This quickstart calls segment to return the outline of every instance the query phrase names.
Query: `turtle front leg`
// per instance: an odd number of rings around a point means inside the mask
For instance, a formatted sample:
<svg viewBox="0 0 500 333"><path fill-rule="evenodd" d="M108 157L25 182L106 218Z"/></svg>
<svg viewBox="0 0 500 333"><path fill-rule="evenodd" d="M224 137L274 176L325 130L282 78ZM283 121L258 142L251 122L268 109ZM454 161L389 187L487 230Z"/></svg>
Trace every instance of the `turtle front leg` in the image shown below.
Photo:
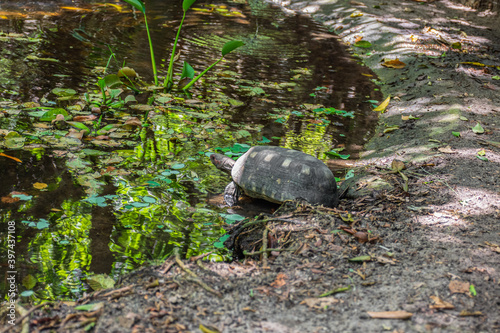
<svg viewBox="0 0 500 333"><path fill-rule="evenodd" d="M224 199L226 203L230 206L232 206L236 205L241 194L241 191L238 185L233 181L234 182L232 182L226 186L224 193Z"/></svg>

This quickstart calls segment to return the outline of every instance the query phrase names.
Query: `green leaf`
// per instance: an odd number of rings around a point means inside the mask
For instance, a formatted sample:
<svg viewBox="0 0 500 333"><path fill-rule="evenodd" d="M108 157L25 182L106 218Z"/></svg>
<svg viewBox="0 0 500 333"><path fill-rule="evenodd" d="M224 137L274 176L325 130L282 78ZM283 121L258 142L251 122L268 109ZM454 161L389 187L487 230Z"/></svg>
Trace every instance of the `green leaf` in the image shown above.
<svg viewBox="0 0 500 333"><path fill-rule="evenodd" d="M143 196L142 199L144 202L151 203L156 203L157 201L157 199L151 196Z"/></svg>
<svg viewBox="0 0 500 333"><path fill-rule="evenodd" d="M362 48L368 48L372 47L372 44L371 43L367 41L366 41L363 40L359 41L353 44L354 46Z"/></svg>
<svg viewBox="0 0 500 333"><path fill-rule="evenodd" d="M188 78L192 79L194 76L195 72L192 66L190 65L185 61L184 62L183 68L182 70L181 79L184 78Z"/></svg>
<svg viewBox="0 0 500 333"><path fill-rule="evenodd" d="M492 79L495 80L500 80L500 76L493 76Z"/></svg>
<svg viewBox="0 0 500 333"><path fill-rule="evenodd" d="M98 135L103 135L107 133L112 129L115 128L115 124L109 124L100 129L95 133Z"/></svg>
<svg viewBox="0 0 500 333"><path fill-rule="evenodd" d="M143 2L139 0L123 0L127 3L134 7L138 10L142 12L144 15L145 11L145 6Z"/></svg>
<svg viewBox="0 0 500 333"><path fill-rule="evenodd" d="M472 129L473 132L477 134L481 134L484 133L484 128L479 124L481 123L477 123Z"/></svg>
<svg viewBox="0 0 500 333"><path fill-rule="evenodd" d="M226 56L225 55L242 46L246 44L245 43L241 41L235 40L231 41L230 41L225 44L222 49L222 56Z"/></svg>
<svg viewBox="0 0 500 333"><path fill-rule="evenodd" d="M452 131L452 135L457 136L455 137L460 137L461 135L461 133L459 132Z"/></svg>
<svg viewBox="0 0 500 333"><path fill-rule="evenodd" d="M483 156L476 156L477 158L483 161L488 162L489 161L487 157Z"/></svg>
<svg viewBox="0 0 500 333"><path fill-rule="evenodd" d="M34 294L34 291L32 290L25 290L27 291L23 291L20 295L20 296L27 297L28 297Z"/></svg>
<svg viewBox="0 0 500 333"><path fill-rule="evenodd" d="M183 11L185 12L194 4L196 0L184 0L183 3Z"/></svg>
<svg viewBox="0 0 500 333"><path fill-rule="evenodd" d="M121 86L123 83L117 74L111 74L104 77L104 80L106 87L113 89Z"/></svg>
<svg viewBox="0 0 500 333"><path fill-rule="evenodd" d="M178 163L174 164L170 167L173 169L181 169L185 167L185 164L181 163Z"/></svg>
<svg viewBox="0 0 500 333"><path fill-rule="evenodd" d="M22 281L22 285L27 289L31 289L36 285L37 281L37 279L30 274L29 274L23 278Z"/></svg>
<svg viewBox="0 0 500 333"><path fill-rule="evenodd" d="M104 306L104 302L99 302L101 303L94 303L82 305L74 307L75 310L90 311L88 312L95 311L96 311L100 309ZM95 278L94 276L93 278Z"/></svg>
<svg viewBox="0 0 500 333"><path fill-rule="evenodd" d="M68 96L72 96L76 94L76 91L73 89L55 88L53 90L52 88L52 93L58 96L63 97Z"/></svg>
<svg viewBox="0 0 500 333"><path fill-rule="evenodd" d="M32 199L33 197L34 196L29 196L21 194L13 194L12 197L15 198L19 198L20 200L27 201Z"/></svg>
<svg viewBox="0 0 500 333"><path fill-rule="evenodd" d="M330 151L325 153L330 157L334 157L343 159L347 159L351 156L349 155L344 155L337 153L339 152L334 151Z"/></svg>
<svg viewBox="0 0 500 333"><path fill-rule="evenodd" d="M8 133L5 137L5 139L4 143L6 148L13 149L18 149L23 147L26 139L25 137L14 131Z"/></svg>
<svg viewBox="0 0 500 333"><path fill-rule="evenodd" d="M474 296L478 295L477 294L477 293L473 284L470 284L469 290L471 295Z"/></svg>
<svg viewBox="0 0 500 333"><path fill-rule="evenodd" d="M83 123L77 122L69 122L67 123L74 127L80 130L84 130L85 132L85 134L89 134L91 132L89 128L85 125Z"/></svg>
<svg viewBox="0 0 500 333"><path fill-rule="evenodd" d="M60 114L64 116L65 120L67 120L71 118L70 114L69 116L66 110L62 108L54 108L56 109L52 109L44 113L40 119L40 121L50 121L55 120L58 114Z"/></svg>

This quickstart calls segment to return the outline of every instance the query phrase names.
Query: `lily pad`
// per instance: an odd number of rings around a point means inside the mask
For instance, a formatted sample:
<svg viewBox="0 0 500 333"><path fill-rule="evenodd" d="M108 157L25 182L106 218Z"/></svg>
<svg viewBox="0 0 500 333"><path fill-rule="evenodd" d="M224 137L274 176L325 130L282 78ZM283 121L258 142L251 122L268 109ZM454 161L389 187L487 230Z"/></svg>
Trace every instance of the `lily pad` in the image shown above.
<svg viewBox="0 0 500 333"><path fill-rule="evenodd" d="M8 133L5 137L5 146L10 149L19 149L23 147L26 139L25 137L14 131Z"/></svg>
<svg viewBox="0 0 500 333"><path fill-rule="evenodd" d="M76 94L76 91L73 89L58 88L54 88L53 90L52 88L52 93L60 97L63 97L72 96Z"/></svg>

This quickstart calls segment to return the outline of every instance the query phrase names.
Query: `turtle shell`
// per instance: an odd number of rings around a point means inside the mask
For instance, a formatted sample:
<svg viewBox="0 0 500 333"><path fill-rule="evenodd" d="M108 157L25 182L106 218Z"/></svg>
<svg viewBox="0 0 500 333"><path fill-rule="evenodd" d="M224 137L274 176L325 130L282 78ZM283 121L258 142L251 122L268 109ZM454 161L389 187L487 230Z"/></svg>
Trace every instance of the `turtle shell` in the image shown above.
<svg viewBox="0 0 500 333"><path fill-rule="evenodd" d="M299 151L273 146L255 146L238 159L232 168L231 175L234 182L250 197L259 198L278 203L288 200L303 199L312 204L321 204L332 208L338 204L338 197L335 179L331 171L323 162L312 156Z"/></svg>

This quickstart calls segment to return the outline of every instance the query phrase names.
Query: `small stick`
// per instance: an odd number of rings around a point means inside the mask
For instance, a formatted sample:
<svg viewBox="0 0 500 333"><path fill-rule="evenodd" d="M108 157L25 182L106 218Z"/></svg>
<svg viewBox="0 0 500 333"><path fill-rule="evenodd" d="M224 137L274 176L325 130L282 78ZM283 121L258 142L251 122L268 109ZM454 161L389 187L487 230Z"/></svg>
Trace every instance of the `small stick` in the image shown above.
<svg viewBox="0 0 500 333"><path fill-rule="evenodd" d="M263 233L262 244L262 262L263 260L262 267L263 269L267 269L269 268L268 263L268 254L267 250L268 242L268 234L269 228L268 230L267 225L264 229Z"/></svg>

